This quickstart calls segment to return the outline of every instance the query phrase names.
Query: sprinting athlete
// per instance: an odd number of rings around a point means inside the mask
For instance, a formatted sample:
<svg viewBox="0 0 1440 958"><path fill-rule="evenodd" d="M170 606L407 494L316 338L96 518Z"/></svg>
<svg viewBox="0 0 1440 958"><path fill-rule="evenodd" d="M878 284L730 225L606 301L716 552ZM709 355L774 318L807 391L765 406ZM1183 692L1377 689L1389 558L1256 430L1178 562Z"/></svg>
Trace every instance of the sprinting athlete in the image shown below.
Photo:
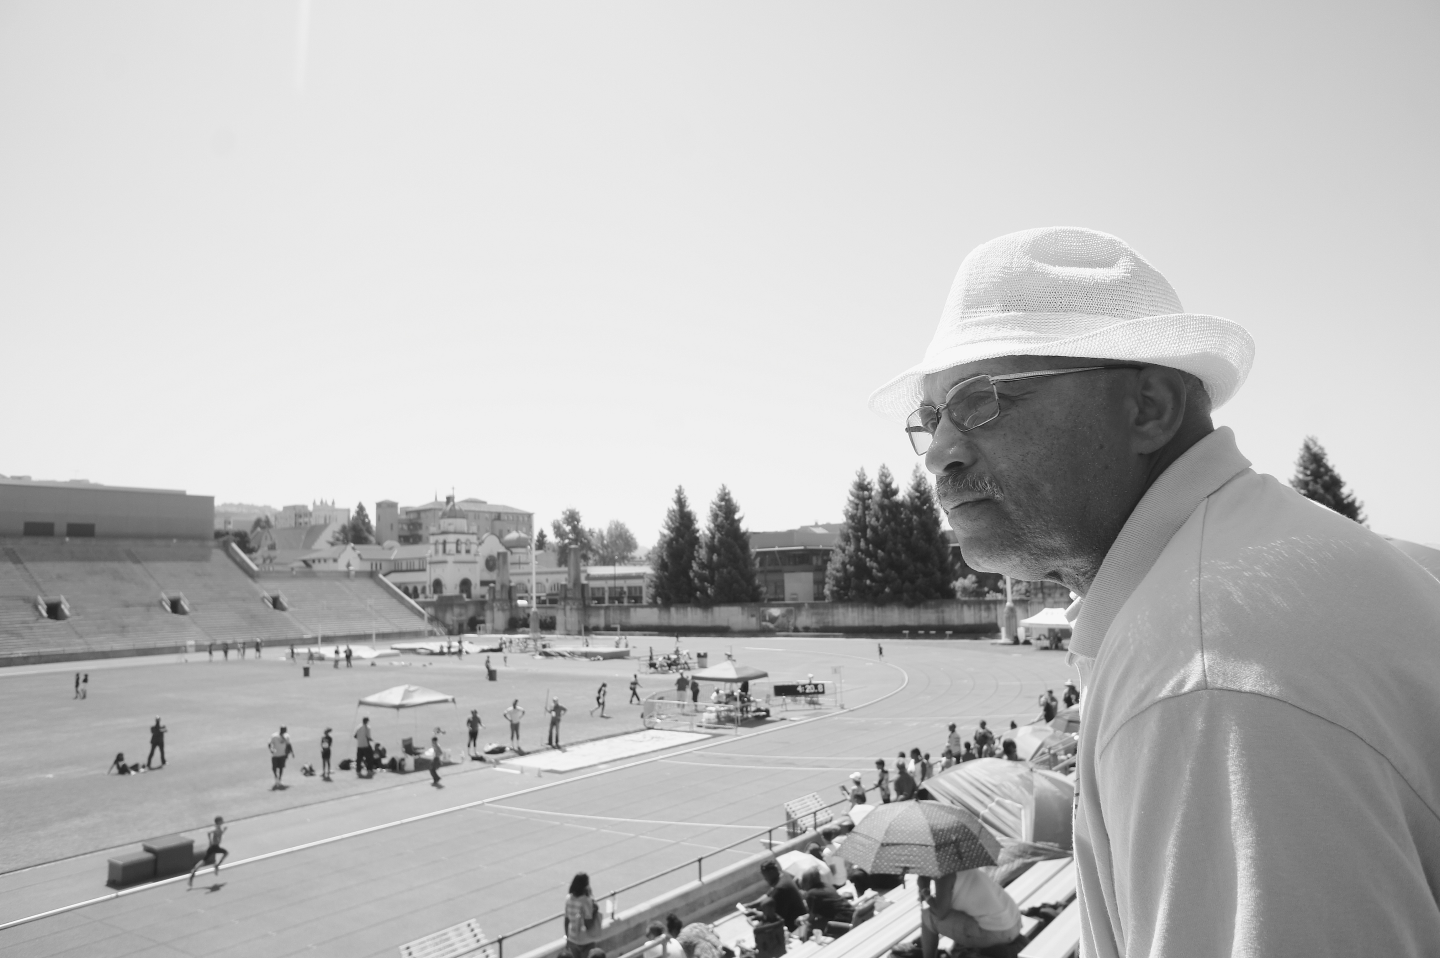
<svg viewBox="0 0 1440 958"><path fill-rule="evenodd" d="M214 820L214 828L207 834L208 846L203 856L193 867L189 877L188 887L193 887L194 878L197 872L207 864L214 863L214 875L218 877L219 867L228 855L228 851L220 845L221 840L226 830L221 816L217 816Z"/></svg>

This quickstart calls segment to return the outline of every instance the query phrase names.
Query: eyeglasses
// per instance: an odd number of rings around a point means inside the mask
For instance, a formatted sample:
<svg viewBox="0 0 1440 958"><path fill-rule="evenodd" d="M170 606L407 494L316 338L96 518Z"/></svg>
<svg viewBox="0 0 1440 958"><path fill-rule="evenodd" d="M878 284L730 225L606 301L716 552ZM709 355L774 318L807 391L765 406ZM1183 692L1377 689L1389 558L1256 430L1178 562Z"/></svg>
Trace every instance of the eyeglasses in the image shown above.
<svg viewBox="0 0 1440 958"><path fill-rule="evenodd" d="M906 419L906 432L917 455L923 455L931 446L942 415L959 431L967 432L996 420L1000 413L996 384L1000 383L1057 376L1088 371L1116 369L1141 369L1140 365L1112 365L1033 371L992 376L982 375L964 380L951 388L939 406L921 405Z"/></svg>

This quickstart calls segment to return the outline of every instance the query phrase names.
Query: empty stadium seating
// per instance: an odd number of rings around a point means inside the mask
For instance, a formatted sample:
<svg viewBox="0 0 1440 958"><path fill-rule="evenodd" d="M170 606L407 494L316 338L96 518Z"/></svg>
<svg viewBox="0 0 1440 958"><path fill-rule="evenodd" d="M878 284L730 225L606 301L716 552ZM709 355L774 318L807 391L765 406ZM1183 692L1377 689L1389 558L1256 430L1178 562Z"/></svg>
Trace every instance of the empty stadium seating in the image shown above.
<svg viewBox="0 0 1440 958"><path fill-rule="evenodd" d="M179 648L192 640L201 649L213 642L286 644L317 637L355 639L373 634L382 639L424 634L425 620L370 577L320 573L249 575L221 549L207 542L0 538L0 657L77 656ZM36 606L38 597L64 597L70 613L66 620L51 620ZM184 614L175 614L167 600L182 599ZM272 597L285 597L278 610Z"/></svg>

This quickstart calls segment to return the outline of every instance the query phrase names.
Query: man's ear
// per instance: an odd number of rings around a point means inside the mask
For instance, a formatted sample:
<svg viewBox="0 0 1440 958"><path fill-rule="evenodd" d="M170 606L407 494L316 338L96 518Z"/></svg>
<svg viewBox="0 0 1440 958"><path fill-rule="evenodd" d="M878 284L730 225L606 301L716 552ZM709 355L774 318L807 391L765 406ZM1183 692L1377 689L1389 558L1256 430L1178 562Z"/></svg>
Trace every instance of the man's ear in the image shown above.
<svg viewBox="0 0 1440 958"><path fill-rule="evenodd" d="M1134 410L1131 426L1133 451L1142 454L1153 453L1165 447L1180 430L1184 422L1187 404L1187 388L1181 373L1177 370L1162 366L1147 366L1138 371L1132 395Z"/></svg>

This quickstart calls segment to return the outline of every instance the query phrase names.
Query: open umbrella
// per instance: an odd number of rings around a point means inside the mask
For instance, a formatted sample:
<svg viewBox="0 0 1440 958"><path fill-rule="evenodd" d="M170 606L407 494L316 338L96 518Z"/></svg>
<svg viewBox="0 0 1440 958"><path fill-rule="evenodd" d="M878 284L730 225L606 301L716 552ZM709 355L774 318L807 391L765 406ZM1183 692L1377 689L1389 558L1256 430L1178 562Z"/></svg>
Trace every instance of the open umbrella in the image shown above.
<svg viewBox="0 0 1440 958"><path fill-rule="evenodd" d="M996 864L1000 851L999 842L969 810L932 801L903 801L887 804L873 810L844 841L838 853L849 863L872 873L893 875L911 873L937 878L960 871Z"/></svg>
<svg viewBox="0 0 1440 958"><path fill-rule="evenodd" d="M1071 815L1075 788L1067 777L1022 763L991 758L970 761L953 767L926 781L923 786L939 801L963 808L978 816L982 824L1003 840L1053 844L1068 851L1072 845Z"/></svg>
<svg viewBox="0 0 1440 958"><path fill-rule="evenodd" d="M1056 714L1055 718L1050 721L1050 726L1056 731L1073 734L1078 734L1080 730L1081 718L1080 707L1076 705L1063 709Z"/></svg>

